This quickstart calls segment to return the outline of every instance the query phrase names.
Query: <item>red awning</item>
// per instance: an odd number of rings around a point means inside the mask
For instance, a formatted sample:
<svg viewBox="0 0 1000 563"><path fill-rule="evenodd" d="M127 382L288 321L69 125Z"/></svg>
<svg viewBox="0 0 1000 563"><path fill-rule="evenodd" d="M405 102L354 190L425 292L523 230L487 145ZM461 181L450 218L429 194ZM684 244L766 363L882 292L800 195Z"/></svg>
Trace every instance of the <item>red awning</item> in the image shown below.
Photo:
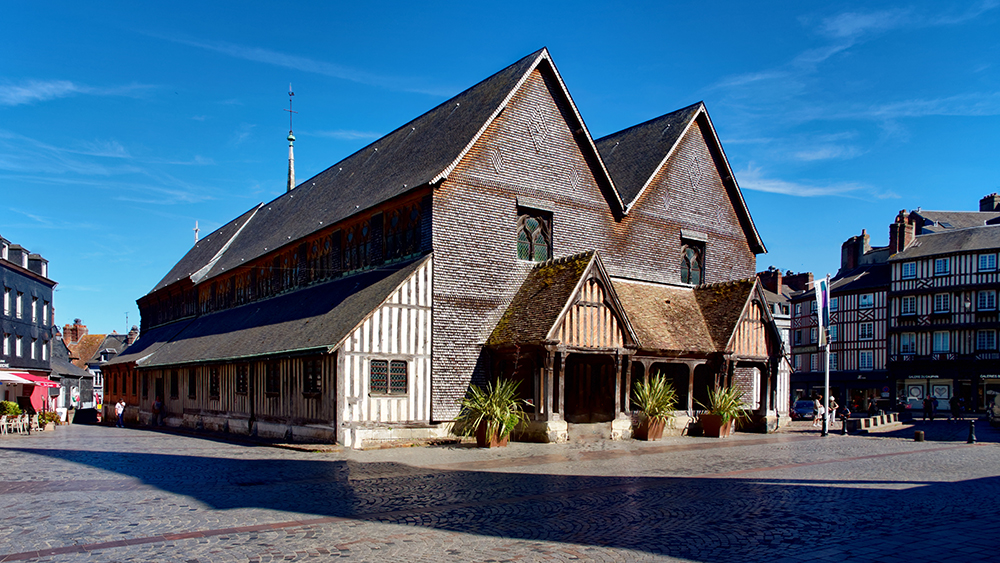
<svg viewBox="0 0 1000 563"><path fill-rule="evenodd" d="M25 374L6 371L0 370L0 381L15 384L25 384L29 383L26 379L20 376Z"/></svg>
<svg viewBox="0 0 1000 563"><path fill-rule="evenodd" d="M42 387L60 387L59 383L50 380L46 377L43 377L21 372L14 372L13 375L28 380L28 383Z"/></svg>

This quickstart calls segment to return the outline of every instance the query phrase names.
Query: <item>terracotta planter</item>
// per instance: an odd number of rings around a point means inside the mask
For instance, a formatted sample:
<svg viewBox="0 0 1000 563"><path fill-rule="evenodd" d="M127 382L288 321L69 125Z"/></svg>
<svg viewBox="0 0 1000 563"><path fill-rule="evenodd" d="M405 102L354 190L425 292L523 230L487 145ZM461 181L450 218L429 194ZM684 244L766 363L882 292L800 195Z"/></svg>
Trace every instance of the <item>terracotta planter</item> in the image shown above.
<svg viewBox="0 0 1000 563"><path fill-rule="evenodd" d="M509 439L509 434L501 439L498 439L495 433L487 436L487 426L486 422L481 422L477 428L476 432L477 446L481 448L485 448L504 447L508 445Z"/></svg>
<svg viewBox="0 0 1000 563"><path fill-rule="evenodd" d="M665 428L665 420L661 419L654 420L646 417L642 421L636 428L634 435L636 439L650 441L656 441L661 439Z"/></svg>
<svg viewBox="0 0 1000 563"><path fill-rule="evenodd" d="M703 414L699 416L703 431L704 437L717 437L721 438L729 436L733 433L734 421L730 419L724 426L722 423L722 415Z"/></svg>
<svg viewBox="0 0 1000 563"><path fill-rule="evenodd" d="M55 429L55 423L51 422L49 422L44 425L43 430L44 431L54 431Z"/></svg>

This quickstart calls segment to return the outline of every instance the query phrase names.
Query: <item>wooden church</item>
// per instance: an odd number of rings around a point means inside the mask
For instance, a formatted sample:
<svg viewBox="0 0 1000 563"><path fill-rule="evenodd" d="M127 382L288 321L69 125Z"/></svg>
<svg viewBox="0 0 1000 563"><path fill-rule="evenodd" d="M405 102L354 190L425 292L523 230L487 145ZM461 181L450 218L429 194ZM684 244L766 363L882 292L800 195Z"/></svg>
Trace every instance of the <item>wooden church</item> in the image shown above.
<svg viewBox="0 0 1000 563"><path fill-rule="evenodd" d="M679 391L678 427L688 423L711 386L737 384L760 423L772 425L787 409L788 372L782 369L780 340L755 275L756 254L766 252L705 108L701 102L598 140L591 137L547 49L520 60L267 203L257 205L198 242L149 293L138 300L142 319L141 338L104 368L109 406L123 397L129 405L126 420L150 423L153 398L161 397L168 425L305 441L335 441L350 447L446 435L470 385L499 377L518 379L532 419L521 438L561 442L572 424L603 423L617 439L631 435L630 396L634 380L665 372Z"/></svg>

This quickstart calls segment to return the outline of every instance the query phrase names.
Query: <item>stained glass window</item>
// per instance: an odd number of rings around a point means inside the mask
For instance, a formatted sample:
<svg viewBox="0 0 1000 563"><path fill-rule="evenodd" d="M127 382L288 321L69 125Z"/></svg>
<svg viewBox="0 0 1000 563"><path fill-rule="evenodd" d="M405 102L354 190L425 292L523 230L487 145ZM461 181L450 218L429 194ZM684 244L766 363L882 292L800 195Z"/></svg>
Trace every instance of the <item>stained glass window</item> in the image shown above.
<svg viewBox="0 0 1000 563"><path fill-rule="evenodd" d="M519 259L540 262L548 260L551 256L551 239L550 220L539 212L523 212L518 216L517 233L517 254Z"/></svg>
<svg viewBox="0 0 1000 563"><path fill-rule="evenodd" d="M684 245L681 268L681 282L694 285L702 284L702 249L692 244Z"/></svg>

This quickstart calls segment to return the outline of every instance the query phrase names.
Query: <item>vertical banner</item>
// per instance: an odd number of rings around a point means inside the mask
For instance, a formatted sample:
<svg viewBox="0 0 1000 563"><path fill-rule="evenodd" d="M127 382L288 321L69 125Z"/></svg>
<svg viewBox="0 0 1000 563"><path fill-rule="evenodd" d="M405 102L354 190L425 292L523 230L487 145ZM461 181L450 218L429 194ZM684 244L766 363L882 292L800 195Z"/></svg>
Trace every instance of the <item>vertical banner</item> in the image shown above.
<svg viewBox="0 0 1000 563"><path fill-rule="evenodd" d="M818 336L818 344L821 348L827 345L827 337L829 325L829 275L826 278L816 281L814 285L815 295L817 306Z"/></svg>

